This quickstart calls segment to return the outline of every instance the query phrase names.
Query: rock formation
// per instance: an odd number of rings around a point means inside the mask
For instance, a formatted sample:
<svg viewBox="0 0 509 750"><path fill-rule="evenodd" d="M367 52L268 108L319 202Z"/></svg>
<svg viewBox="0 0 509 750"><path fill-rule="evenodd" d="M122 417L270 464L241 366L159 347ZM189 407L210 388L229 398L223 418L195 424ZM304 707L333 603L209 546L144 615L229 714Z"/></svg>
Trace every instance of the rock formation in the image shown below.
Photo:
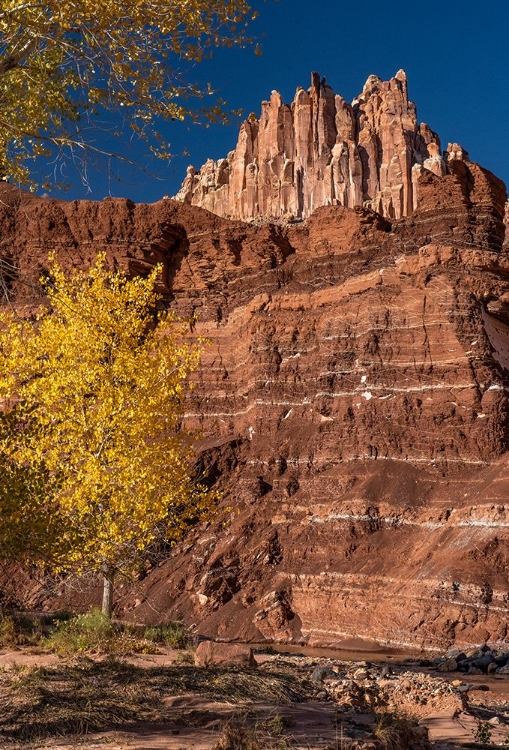
<svg viewBox="0 0 509 750"><path fill-rule="evenodd" d="M210 160L197 172L191 167L176 199L203 207L221 216L243 219L291 217L306 218L320 206L339 205L347 207L366 206L391 219L409 215L418 204L417 177L424 169L442 177L449 169L441 154L439 137L425 124L418 124L415 105L408 100L406 73L401 70L391 80L384 82L374 75L369 77L361 93L351 105L333 91L317 73L312 73L312 85L308 91L298 88L291 106L284 104L279 93L273 91L269 101L263 102L259 120L253 114L242 124L236 148L227 158L217 161ZM458 146L450 155L454 159L461 158Z"/></svg>
<svg viewBox="0 0 509 750"><path fill-rule="evenodd" d="M463 149L452 146L446 175L419 167L396 195L406 197L395 215L419 196L412 216L390 219L363 207L322 206L303 223L253 225L227 219L172 200L141 206L122 200L68 203L25 195L8 186L0 186L0 218L4 299L22 309L37 302L37 280L53 248L65 266L89 262L97 250L106 249L109 260L137 274L162 261L161 291L180 314L198 316L196 330L211 341L187 407L186 424L201 431L196 467L224 489L228 513L215 524L198 526L186 542L135 586L125 585L118 602L119 612L140 622L180 616L203 633L225 639L268 640L336 644L354 636L390 643L441 647L457 642L458 646L506 639L509 608L509 505L506 492L509 479L509 258L503 248L506 188L494 175L469 161ZM315 127L333 143L325 101ZM53 607L54 601L43 591L32 591L32 605ZM399 77L386 86L401 103L403 81ZM5 597L13 589L3 580Z"/></svg>

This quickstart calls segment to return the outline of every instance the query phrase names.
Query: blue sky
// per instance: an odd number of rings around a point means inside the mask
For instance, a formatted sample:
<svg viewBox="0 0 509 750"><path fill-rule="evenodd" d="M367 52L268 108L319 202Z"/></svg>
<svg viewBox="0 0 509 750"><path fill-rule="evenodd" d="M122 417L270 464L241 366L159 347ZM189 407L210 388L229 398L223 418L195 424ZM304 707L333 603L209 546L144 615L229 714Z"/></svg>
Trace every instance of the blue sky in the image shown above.
<svg viewBox="0 0 509 750"><path fill-rule="evenodd" d="M509 4L504 0L449 2L445 0L436 6L399 0L383 3L378 0L363 0L362 4L335 0L266 0L253 0L252 5L260 11L259 17L252 25L252 32L260 39L264 55L256 56L251 49L218 50L214 57L189 72L189 78L197 82L211 81L217 92L233 108L242 108L246 116L253 111L259 113L261 101L269 97L272 89L280 91L285 101L291 102L297 86L309 87L311 70L318 71L338 93L350 101L360 92L367 77L373 73L384 79L392 77L400 67L407 71L410 97L417 104L419 120L426 122L440 135L443 148L450 141L456 141L469 151L471 157L509 183L509 112L507 39L509 31ZM185 174L187 164L201 165L207 157L220 158L235 147L239 122L229 127L215 126L207 128L169 123L162 127L175 155L170 164L149 164L158 177L123 167L115 167L123 179L119 182L105 164L88 174L92 192L87 192L69 166L65 177L73 184L65 198L103 198L108 195L130 198L140 202L152 202L176 192ZM134 146L127 155L144 164L143 151ZM179 156L186 149L189 156Z"/></svg>

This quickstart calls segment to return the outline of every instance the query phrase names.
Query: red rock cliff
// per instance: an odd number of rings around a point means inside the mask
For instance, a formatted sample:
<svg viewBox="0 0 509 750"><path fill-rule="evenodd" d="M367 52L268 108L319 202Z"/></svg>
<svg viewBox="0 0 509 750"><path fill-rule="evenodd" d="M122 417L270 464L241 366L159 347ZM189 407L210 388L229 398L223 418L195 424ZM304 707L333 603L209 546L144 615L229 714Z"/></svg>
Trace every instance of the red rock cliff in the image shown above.
<svg viewBox="0 0 509 750"><path fill-rule="evenodd" d="M417 178L422 168L440 176L449 170L441 155L439 138L426 124L418 124L415 105L408 100L407 83L405 72L400 70L392 80L384 82L374 75L369 77L362 92L351 105L333 91L317 73L313 73L311 89L298 88L292 105L283 104L280 94L274 91L269 101L263 102L260 119L252 115L241 126L237 147L222 161L209 160L197 173L192 166L176 199L203 207L221 216L244 219L290 216L304 218L323 205L339 205L347 207L366 206L389 218L408 216L418 204Z"/></svg>
<svg viewBox="0 0 509 750"><path fill-rule="evenodd" d="M187 410L187 424L202 431L198 465L226 491L225 503L233 509L226 524L200 526L176 552L134 587L126 586L118 601L119 612L142 622L180 615L203 633L224 638L292 640L328 644L353 636L434 647L506 639L508 614L509 472L509 259L502 249L505 187L496 177L469 161L459 148L452 148L448 175L425 171L417 177L419 201L412 216L391 221L365 208L322 207L302 224L253 226L170 200L138 206L124 200L67 203L22 195L8 186L0 186L0 214L4 294L11 304L34 304L35 284L52 248L66 265L87 263L99 249L106 249L110 260L137 274L160 260L165 264L161 284L169 303L184 315L198 311L197 330L211 340ZM32 603L45 604L43 592Z"/></svg>

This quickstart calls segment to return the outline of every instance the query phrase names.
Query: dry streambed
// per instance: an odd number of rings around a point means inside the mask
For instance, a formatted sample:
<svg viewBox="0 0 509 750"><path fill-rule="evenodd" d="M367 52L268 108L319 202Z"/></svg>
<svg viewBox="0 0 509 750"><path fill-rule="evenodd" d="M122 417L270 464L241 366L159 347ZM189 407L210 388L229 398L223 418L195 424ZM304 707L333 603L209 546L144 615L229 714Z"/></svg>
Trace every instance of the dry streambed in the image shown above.
<svg viewBox="0 0 509 750"><path fill-rule="evenodd" d="M488 675L489 691L467 682L460 674L439 675L415 664L392 665L284 655L258 655L258 668L222 667L200 668L186 664L171 663L172 655L125 660L81 658L65 662L42 663L46 657L16 652L0 660L4 665L0 677L0 748L44 748L48 747L123 750L258 750L263 748L315 750L394 750L427 748L427 733L435 744L507 744L509 724L509 679Z"/></svg>

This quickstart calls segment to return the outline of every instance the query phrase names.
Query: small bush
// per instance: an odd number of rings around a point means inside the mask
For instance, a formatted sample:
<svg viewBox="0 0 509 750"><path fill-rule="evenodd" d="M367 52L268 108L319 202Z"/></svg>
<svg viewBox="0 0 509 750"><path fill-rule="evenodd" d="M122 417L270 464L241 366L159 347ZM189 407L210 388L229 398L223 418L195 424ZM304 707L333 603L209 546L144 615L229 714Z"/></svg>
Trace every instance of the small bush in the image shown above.
<svg viewBox="0 0 509 750"><path fill-rule="evenodd" d="M46 639L46 647L62 655L67 655L79 653L103 653L115 656L137 653L154 653L153 643L139 636L134 628L124 628L113 623L98 609L94 608L89 613L76 616L68 620L62 619L56 622L54 632Z"/></svg>
<svg viewBox="0 0 509 750"><path fill-rule="evenodd" d="M416 720L404 716L387 713L381 713L379 717L374 729L374 735L380 747L384 750L404 750L414 744L418 744L422 743L423 738L421 733L422 731Z"/></svg>
<svg viewBox="0 0 509 750"><path fill-rule="evenodd" d="M485 745L489 745L491 741L492 733L493 729L489 722L478 719L476 732L474 738L476 742Z"/></svg>
<svg viewBox="0 0 509 750"><path fill-rule="evenodd" d="M40 618L27 615L23 613L13 612L0 614L0 647L14 647L22 645L37 645L42 637L43 629Z"/></svg>
<svg viewBox="0 0 509 750"><path fill-rule="evenodd" d="M192 637L183 623L175 622L171 623L145 627L143 635L146 640L172 648L179 649L187 649L192 643Z"/></svg>
<svg viewBox="0 0 509 750"><path fill-rule="evenodd" d="M190 639L188 633L183 625L179 623L142 628L134 626L123 626L112 622L98 609L92 609L89 613L76 616L68 620L60 620L55 623L55 630L46 640L47 647L61 654L83 653L87 652L104 653L118 656L135 653L144 654L157 652L157 645L164 645L182 649L186 648Z"/></svg>
<svg viewBox="0 0 509 750"><path fill-rule="evenodd" d="M16 646L18 642L16 628L14 620L11 616L3 615L0 618L0 647L9 647Z"/></svg>
<svg viewBox="0 0 509 750"><path fill-rule="evenodd" d="M276 736L280 736L286 733L287 730L291 727L293 722L290 717L286 717L276 713L275 715L263 722L262 727L265 730L271 735Z"/></svg>
<svg viewBox="0 0 509 750"><path fill-rule="evenodd" d="M276 649L270 644L261 648L260 649L261 653L269 655L277 655L278 653Z"/></svg>
<svg viewBox="0 0 509 750"><path fill-rule="evenodd" d="M46 616L46 617L52 625L62 621L68 621L72 619L76 616L74 613L67 609L62 609L57 611L50 616Z"/></svg>
<svg viewBox="0 0 509 750"><path fill-rule="evenodd" d="M192 654L188 652L182 652L177 654L175 658L174 663L184 665L194 665L194 658Z"/></svg>
<svg viewBox="0 0 509 750"><path fill-rule="evenodd" d="M217 741L212 750L260 750L260 745L253 730L248 724L244 717L234 716L224 725Z"/></svg>
<svg viewBox="0 0 509 750"><path fill-rule="evenodd" d="M70 619L60 619L55 624L55 630L48 638L46 643L49 648L60 654L70 654L90 651L103 652L109 652L111 647L111 640L114 634L112 623L99 609L92 609L89 613L76 616Z"/></svg>
<svg viewBox="0 0 509 750"><path fill-rule="evenodd" d="M143 628L113 623L96 607L86 614L74 615L66 611L61 611L50 617L35 617L20 613L11 612L0 615L0 647L36 646L51 650L63 655L82 653L104 653L118 656L135 653L157 653L157 646L166 646L177 649L187 649L192 643L192 638L183 624L178 622ZM44 637L44 633L50 630L49 636Z"/></svg>

